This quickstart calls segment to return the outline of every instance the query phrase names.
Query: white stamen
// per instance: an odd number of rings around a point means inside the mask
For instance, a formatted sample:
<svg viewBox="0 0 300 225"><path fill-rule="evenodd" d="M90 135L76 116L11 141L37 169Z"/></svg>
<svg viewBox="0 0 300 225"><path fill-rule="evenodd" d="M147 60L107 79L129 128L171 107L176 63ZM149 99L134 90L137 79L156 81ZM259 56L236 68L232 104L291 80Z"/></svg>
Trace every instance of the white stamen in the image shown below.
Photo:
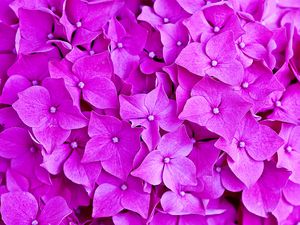
<svg viewBox="0 0 300 225"><path fill-rule="evenodd" d="M282 105L281 102L282 101L277 100L275 103L276 106L279 107Z"/></svg>
<svg viewBox="0 0 300 225"><path fill-rule="evenodd" d="M239 147L242 148L246 147L245 146L245 142L244 141L240 141L239 143Z"/></svg>
<svg viewBox="0 0 300 225"><path fill-rule="evenodd" d="M85 85L81 80L78 84L78 87L81 89L83 89Z"/></svg>
<svg viewBox="0 0 300 225"><path fill-rule="evenodd" d="M126 184L122 184L121 186L121 190L125 191L126 189L127 191L128 186Z"/></svg>
<svg viewBox="0 0 300 225"><path fill-rule="evenodd" d="M79 28L83 25L82 24L79 20L76 24L76 27Z"/></svg>
<svg viewBox="0 0 300 225"><path fill-rule="evenodd" d="M180 196L184 197L186 193L184 191L180 191L179 195L180 193Z"/></svg>
<svg viewBox="0 0 300 225"><path fill-rule="evenodd" d="M49 112L53 114L56 113L57 109L56 107L52 106L53 107L50 107L49 111L51 111Z"/></svg>
<svg viewBox="0 0 300 225"><path fill-rule="evenodd" d="M214 32L217 33L221 30L220 29L218 26L215 26L213 29Z"/></svg>
<svg viewBox="0 0 300 225"><path fill-rule="evenodd" d="M240 42L239 45L239 46L241 49L245 48L245 43L244 42Z"/></svg>
<svg viewBox="0 0 300 225"><path fill-rule="evenodd" d="M112 140L113 143L118 143L119 142L119 138L117 137L113 137Z"/></svg>
<svg viewBox="0 0 300 225"><path fill-rule="evenodd" d="M182 42L181 41L177 41L176 45L179 46L183 45L182 44Z"/></svg>
<svg viewBox="0 0 300 225"><path fill-rule="evenodd" d="M212 110L214 114L219 114L220 110L219 112L219 108L215 107L216 108L212 108L214 109Z"/></svg>
<svg viewBox="0 0 300 225"><path fill-rule="evenodd" d="M169 157L165 157L167 158L164 158L164 163L167 164L170 162L170 158Z"/></svg>
<svg viewBox="0 0 300 225"><path fill-rule="evenodd" d="M242 85L242 87L246 89L247 88L249 87L249 83L247 82L243 82Z"/></svg>
<svg viewBox="0 0 300 225"><path fill-rule="evenodd" d="M163 18L163 22L165 23L169 23L169 19L167 18Z"/></svg>
<svg viewBox="0 0 300 225"><path fill-rule="evenodd" d="M211 63L212 66L214 67L218 65L218 62L216 60L212 60Z"/></svg>
<svg viewBox="0 0 300 225"><path fill-rule="evenodd" d="M90 50L89 53L90 55L94 55L95 53L95 51L94 50Z"/></svg>
<svg viewBox="0 0 300 225"><path fill-rule="evenodd" d="M154 58L155 57L155 53L152 51L148 53L148 55L150 58Z"/></svg>
<svg viewBox="0 0 300 225"><path fill-rule="evenodd" d="M54 37L55 36L51 33L48 34L48 39L53 39Z"/></svg>
<svg viewBox="0 0 300 225"><path fill-rule="evenodd" d="M215 168L216 172L220 173L222 169L220 168L222 167L217 167Z"/></svg>
<svg viewBox="0 0 300 225"><path fill-rule="evenodd" d="M34 225L38 225L40 223L36 220L33 220L31 224Z"/></svg>
<svg viewBox="0 0 300 225"><path fill-rule="evenodd" d="M33 87L34 86L38 85L38 81L37 80L33 80L32 83Z"/></svg>
<svg viewBox="0 0 300 225"><path fill-rule="evenodd" d="M293 151L293 149L290 145L285 148L287 152L289 152Z"/></svg>
<svg viewBox="0 0 300 225"><path fill-rule="evenodd" d="M149 121L153 121L154 120L154 116L153 115L149 115L148 118Z"/></svg>
<svg viewBox="0 0 300 225"><path fill-rule="evenodd" d="M123 48L123 43L119 42L118 44L117 42L117 47L119 48Z"/></svg>
<svg viewBox="0 0 300 225"><path fill-rule="evenodd" d="M71 148L75 149L76 148L78 147L78 143L75 141L74 141L70 143Z"/></svg>

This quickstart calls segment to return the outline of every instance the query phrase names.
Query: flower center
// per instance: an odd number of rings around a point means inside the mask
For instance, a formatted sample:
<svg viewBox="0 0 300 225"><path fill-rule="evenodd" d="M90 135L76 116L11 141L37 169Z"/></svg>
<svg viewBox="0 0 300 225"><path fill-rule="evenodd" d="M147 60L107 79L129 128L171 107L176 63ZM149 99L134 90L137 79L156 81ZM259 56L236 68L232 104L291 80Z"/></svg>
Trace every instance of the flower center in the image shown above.
<svg viewBox="0 0 300 225"><path fill-rule="evenodd" d="M170 158L169 157L165 157L167 158L164 158L164 163L167 164L170 162Z"/></svg>
<svg viewBox="0 0 300 225"><path fill-rule="evenodd" d="M71 148L76 149L78 147L78 143L75 141L74 141L70 143Z"/></svg>
<svg viewBox="0 0 300 225"><path fill-rule="evenodd" d="M57 109L56 107L52 106L51 108L50 106L49 112L53 114L56 113Z"/></svg>
<svg viewBox="0 0 300 225"><path fill-rule="evenodd" d="M33 87L34 86L38 85L38 81L37 80L33 80L32 83Z"/></svg>
<svg viewBox="0 0 300 225"><path fill-rule="evenodd" d="M182 42L181 41L177 41L176 45L179 46L183 45L182 44Z"/></svg>
<svg viewBox="0 0 300 225"><path fill-rule="evenodd" d="M212 60L211 62L211 66L215 67L216 65L217 67L218 63L216 60Z"/></svg>
<svg viewBox="0 0 300 225"><path fill-rule="evenodd" d="M213 29L214 32L217 33L221 30L220 29L218 26L215 26Z"/></svg>
<svg viewBox="0 0 300 225"><path fill-rule="evenodd" d="M212 112L214 113L212 114L216 114L215 115L220 113L219 108L215 107L216 108L213 108Z"/></svg>
<svg viewBox="0 0 300 225"><path fill-rule="evenodd" d="M90 50L89 53L90 55L94 55L95 53L95 51L94 50Z"/></svg>
<svg viewBox="0 0 300 225"><path fill-rule="evenodd" d="M148 53L148 56L153 59L155 57L155 53L152 51Z"/></svg>
<svg viewBox="0 0 300 225"><path fill-rule="evenodd" d="M118 143L119 142L119 138L117 137L113 137L112 140L113 143Z"/></svg>
<svg viewBox="0 0 300 225"><path fill-rule="evenodd" d="M218 166L215 168L216 172L220 173L222 169L220 169L222 168Z"/></svg>
<svg viewBox="0 0 300 225"><path fill-rule="evenodd" d="M249 87L249 83L247 82L243 82L242 85L243 88L246 89Z"/></svg>
<svg viewBox="0 0 300 225"><path fill-rule="evenodd" d="M47 37L49 38L47 39L53 39L54 37L55 36L51 33L49 33Z"/></svg>
<svg viewBox="0 0 300 225"><path fill-rule="evenodd" d="M180 191L179 195L180 193L180 196L184 197L186 193L184 191Z"/></svg>
<svg viewBox="0 0 300 225"><path fill-rule="evenodd" d="M79 28L83 25L82 24L79 20L76 24L76 27Z"/></svg>
<svg viewBox="0 0 300 225"><path fill-rule="evenodd" d="M282 105L281 101L277 100L275 103L276 106L279 107Z"/></svg>
<svg viewBox="0 0 300 225"><path fill-rule="evenodd" d="M169 21L169 19L167 18L163 18L163 22L166 23L170 22Z"/></svg>
<svg viewBox="0 0 300 225"><path fill-rule="evenodd" d="M83 89L85 85L81 80L78 84L78 87L81 89Z"/></svg>
<svg viewBox="0 0 300 225"><path fill-rule="evenodd" d="M148 118L149 121L153 121L154 119L154 115L149 115Z"/></svg>
<svg viewBox="0 0 300 225"><path fill-rule="evenodd" d="M117 42L117 47L119 48L123 48L123 43L119 42L118 44Z"/></svg>
<svg viewBox="0 0 300 225"><path fill-rule="evenodd" d="M40 223L36 220L33 220L31 224L34 225L38 225Z"/></svg>
<svg viewBox="0 0 300 225"><path fill-rule="evenodd" d="M128 187L126 184L122 184L120 188L121 188L121 190L125 191L126 189L127 191Z"/></svg>
<svg viewBox="0 0 300 225"><path fill-rule="evenodd" d="M291 152L293 149L289 144L285 149L287 152Z"/></svg>
<svg viewBox="0 0 300 225"><path fill-rule="evenodd" d="M238 144L240 148L244 148L245 146L245 142L244 141L240 141Z"/></svg>
<svg viewBox="0 0 300 225"><path fill-rule="evenodd" d="M241 49L245 48L245 43L244 42L240 42L239 45L239 46Z"/></svg>

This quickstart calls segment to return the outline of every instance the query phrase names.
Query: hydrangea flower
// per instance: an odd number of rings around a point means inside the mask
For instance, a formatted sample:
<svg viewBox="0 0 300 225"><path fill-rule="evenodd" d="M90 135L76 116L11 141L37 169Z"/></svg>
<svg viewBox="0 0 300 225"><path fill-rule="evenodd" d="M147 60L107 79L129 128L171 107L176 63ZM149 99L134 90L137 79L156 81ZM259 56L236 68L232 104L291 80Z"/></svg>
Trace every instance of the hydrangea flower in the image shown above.
<svg viewBox="0 0 300 225"><path fill-rule="evenodd" d="M178 190L178 185L197 185L196 176L196 168L192 161L185 157L192 151L192 141L188 138L185 127L181 126L178 130L167 134L163 136L157 147L157 149L149 153L144 160L140 166L132 172L132 175L136 176L141 178L147 182L153 185L158 185L163 181L166 186L170 189L174 191Z"/></svg>
<svg viewBox="0 0 300 225"><path fill-rule="evenodd" d="M133 167L133 162L134 158L138 151L140 147L140 140L141 128L131 128L129 123L121 121L114 117L110 116L106 116L98 115L92 112L91 116L88 133L91 138L87 143L84 154L83 155L82 162L94 162L101 161L104 170L117 177L121 179L126 179Z"/></svg>
<svg viewBox="0 0 300 225"><path fill-rule="evenodd" d="M218 134L224 138L230 141L233 137L239 122L244 116L247 112L250 109L251 105L240 97L228 86L222 83L212 79L206 76L194 86L191 92L192 97L189 99L187 101L182 112L180 113L179 118L188 120L195 123L199 124L201 126L206 126L207 129ZM203 107L198 107L200 105Z"/></svg>
<svg viewBox="0 0 300 225"><path fill-rule="evenodd" d="M118 103L117 99L117 95L116 88L114 84L111 80L113 69L109 57L108 52L105 52L91 56L86 56L79 59L72 65L66 60L58 62L56 61L51 62L49 65L50 76L57 79L59 78L63 78L65 82L66 86L70 93L76 105L79 105L81 94L83 99L91 104L96 107L101 109L106 108L116 108Z"/></svg>
<svg viewBox="0 0 300 225"><path fill-rule="evenodd" d="M176 60L177 64L185 68L196 75L203 76L206 74L214 77L225 83L230 84L235 84L239 79L243 73L243 68L241 63L236 60L237 56L237 52L233 38L233 34L230 30L219 34L209 39L207 43L200 43L194 42L190 44L185 48L181 52Z"/></svg>
<svg viewBox="0 0 300 225"><path fill-rule="evenodd" d="M104 225L195 225L264 224L299 225L300 185L299 173L300 107L300 7L299 0L274 1L253 0L66 0L1 0L0 6L0 224L23 225L73 225L77 224Z"/></svg>
<svg viewBox="0 0 300 225"><path fill-rule="evenodd" d="M23 122L28 126L33 127L33 133L39 142L43 144L47 151L51 152L54 146L58 144L62 144L68 137L71 129L76 129L81 128L87 125L87 120L73 103L72 99L66 88L62 79L49 79L44 79L43 86L36 86L30 87L19 94L19 98L13 105L13 107L17 112Z"/></svg>
<svg viewBox="0 0 300 225"><path fill-rule="evenodd" d="M150 150L154 149L157 145L160 139L159 128L169 131L175 130L181 123L176 116L176 110L175 101L168 98L161 84L157 86L157 87L147 94L138 94L130 96L121 95L119 101L120 99L120 112L122 119L132 122L132 126L136 126L140 125L146 128L142 133L142 137L145 142Z"/></svg>
<svg viewBox="0 0 300 225"><path fill-rule="evenodd" d="M275 153L283 144L283 140L277 135L277 133L267 126L261 125L248 113L241 121L231 142L227 142L223 139L219 139L216 146L226 152L230 156L227 160L230 168L239 179L248 187L254 185L259 178L263 172L264 168L264 160L270 159Z"/></svg>
<svg viewBox="0 0 300 225"><path fill-rule="evenodd" d="M72 212L62 197L57 197L50 200L40 209L38 202L33 195L28 192L12 192L1 195L1 207L2 217L6 225L21 224L40 224L44 225L49 224L60 224L64 218Z"/></svg>

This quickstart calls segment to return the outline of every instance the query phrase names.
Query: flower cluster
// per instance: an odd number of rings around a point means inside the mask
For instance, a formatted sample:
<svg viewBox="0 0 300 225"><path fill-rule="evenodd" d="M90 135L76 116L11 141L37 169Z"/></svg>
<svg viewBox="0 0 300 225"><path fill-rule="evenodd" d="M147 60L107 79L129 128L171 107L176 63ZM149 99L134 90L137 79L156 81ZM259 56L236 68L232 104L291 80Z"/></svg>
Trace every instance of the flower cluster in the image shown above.
<svg viewBox="0 0 300 225"><path fill-rule="evenodd" d="M0 0L0 7L0 167L1 225L73 225L77 224L106 225L200 225L269 224L294 225L300 223L300 0L294 0L71 0Z"/></svg>

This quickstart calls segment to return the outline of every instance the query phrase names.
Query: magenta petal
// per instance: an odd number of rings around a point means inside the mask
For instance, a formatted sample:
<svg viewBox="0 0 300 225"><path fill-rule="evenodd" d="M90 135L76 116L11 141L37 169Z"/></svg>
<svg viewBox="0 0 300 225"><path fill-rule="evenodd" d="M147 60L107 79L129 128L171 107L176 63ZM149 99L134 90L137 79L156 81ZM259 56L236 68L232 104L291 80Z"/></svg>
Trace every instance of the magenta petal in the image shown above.
<svg viewBox="0 0 300 225"><path fill-rule="evenodd" d="M186 156L191 152L192 148L192 142L188 135L187 134L185 126L181 126L179 129L174 132L169 133L164 135L161 139L157 149L161 151L164 156L174 158L172 157Z"/></svg>
<svg viewBox="0 0 300 225"><path fill-rule="evenodd" d="M54 175L55 175L61 172L62 171L62 167L65 161L69 155L71 151L70 147L68 145L62 144L64 145L60 145L53 149L52 153L42 152L43 156L43 163L40 165L42 166L50 173Z"/></svg>
<svg viewBox="0 0 300 225"><path fill-rule="evenodd" d="M19 94L19 100L16 101L13 105L13 107L17 112L22 121L27 125L31 127L38 127L44 124L48 118L49 114L49 109L51 105L50 100L50 95L47 89L43 88L45 87L34 86L27 89Z"/></svg>
<svg viewBox="0 0 300 225"><path fill-rule="evenodd" d="M90 103L96 107L101 109L106 108L116 108L118 103L117 97L117 93L116 88L113 82L108 79L104 78L94 78L87 81L89 82L84 83L83 93L83 97L86 101Z"/></svg>
<svg viewBox="0 0 300 225"><path fill-rule="evenodd" d="M163 162L163 156L162 156L160 151L155 150L155 151L150 152L146 157L140 166L131 173L132 175L140 178L153 185L159 185L162 181L162 174L164 165Z"/></svg>
<svg viewBox="0 0 300 225"><path fill-rule="evenodd" d="M166 186L170 189L174 191L176 191L179 185L189 185L194 186L197 184L196 175L196 168L193 162L189 159L185 157L180 157L180 156L175 158L171 158L169 163L165 165L163 172L163 181Z"/></svg>
<svg viewBox="0 0 300 225"><path fill-rule="evenodd" d="M101 168L100 163L81 163L81 157L79 153L75 150L74 150L70 156L66 161L63 168L65 174L67 178L68 178L75 183L85 185L83 186L87 187L91 189L94 188L95 183L101 171Z"/></svg>
<svg viewBox="0 0 300 225"><path fill-rule="evenodd" d="M61 128L56 124L54 123L55 124L48 123L44 128L44 126L33 128L33 133L35 137L45 148L48 152L52 152L51 151L56 145L60 145L67 140L71 132L70 130L65 130Z"/></svg>
<svg viewBox="0 0 300 225"><path fill-rule="evenodd" d="M249 157L245 151L246 150L242 150L238 149L236 150L240 152L235 160L228 158L228 164L233 173L248 187L250 187L255 184L263 172L264 167L264 163L260 161L256 161Z"/></svg>
<svg viewBox="0 0 300 225"><path fill-rule="evenodd" d="M71 209L68 206L64 198L60 197L55 197L48 201L41 212L41 213L38 219L38 222L42 224L60 224L63 220L65 218L72 213Z"/></svg>
<svg viewBox="0 0 300 225"><path fill-rule="evenodd" d="M8 225L14 225L18 224L22 225L31 224L31 223L36 217L38 210L38 204L34 196L28 192L10 192L12 193L7 193L2 195L1 198L1 212L3 221Z"/></svg>
<svg viewBox="0 0 300 225"><path fill-rule="evenodd" d="M22 155L27 153L31 146L32 148L30 139L29 132L24 129L16 127L12 127L7 129L0 133L0 156L6 158L15 158Z"/></svg>
<svg viewBox="0 0 300 225"><path fill-rule="evenodd" d="M101 184L96 190L94 196L93 207L93 211L92 215L94 218L103 217L114 216L124 208L121 205L121 199L122 195L121 191L122 191L120 188L110 184Z"/></svg>
<svg viewBox="0 0 300 225"><path fill-rule="evenodd" d="M161 204L164 211L172 215L181 215L198 214L202 212L202 209L201 204L198 198L189 193L184 193L186 192L182 191L179 193L181 194L168 191L163 194L163 195L161 199Z"/></svg>
<svg viewBox="0 0 300 225"><path fill-rule="evenodd" d="M31 86L31 83L24 77L19 75L15 75L10 77L9 77L5 84L3 88L1 97L0 98L1 103L8 104L13 104L18 98L18 93L23 91L27 88Z"/></svg>

